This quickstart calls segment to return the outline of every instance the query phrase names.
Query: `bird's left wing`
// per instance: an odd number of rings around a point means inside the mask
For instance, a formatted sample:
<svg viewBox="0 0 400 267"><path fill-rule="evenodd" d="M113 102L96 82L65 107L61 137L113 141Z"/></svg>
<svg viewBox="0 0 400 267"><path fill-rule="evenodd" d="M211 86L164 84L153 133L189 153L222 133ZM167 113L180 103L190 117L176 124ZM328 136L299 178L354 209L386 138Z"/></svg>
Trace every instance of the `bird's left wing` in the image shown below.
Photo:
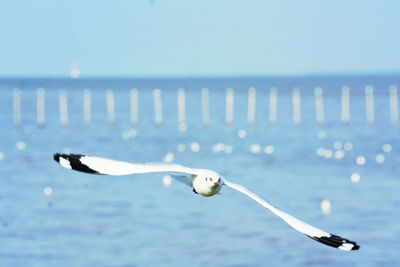
<svg viewBox="0 0 400 267"><path fill-rule="evenodd" d="M145 163L141 164L135 163L131 163L98 157L76 154L62 154L56 153L53 158L62 166L66 168L88 173L110 175L120 175L137 174L161 172L168 172L192 174L196 175L200 170L186 167L177 164L157 163Z"/></svg>
<svg viewBox="0 0 400 267"><path fill-rule="evenodd" d="M359 246L353 241L348 240L343 238L329 233L317 228L302 221L276 208L260 197L241 185L235 184L223 179L224 185L234 189L248 196L269 210L282 219L292 227L296 230L300 232L317 241L329 246L337 248L343 250L358 250Z"/></svg>
<svg viewBox="0 0 400 267"><path fill-rule="evenodd" d="M196 175L194 174L184 175L180 175L173 173L169 173L169 175L176 179L178 181L189 186L189 187L193 187L193 182L196 177Z"/></svg>

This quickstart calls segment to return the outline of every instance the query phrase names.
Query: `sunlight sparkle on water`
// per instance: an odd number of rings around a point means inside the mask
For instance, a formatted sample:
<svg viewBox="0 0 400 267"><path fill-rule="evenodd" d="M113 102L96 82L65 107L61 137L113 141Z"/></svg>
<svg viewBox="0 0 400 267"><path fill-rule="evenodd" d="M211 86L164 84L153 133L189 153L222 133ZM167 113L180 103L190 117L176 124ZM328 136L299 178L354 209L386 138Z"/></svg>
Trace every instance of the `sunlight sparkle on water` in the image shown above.
<svg viewBox="0 0 400 267"><path fill-rule="evenodd" d="M319 156L323 156L324 154L325 149L323 147L319 147L316 151L316 154Z"/></svg>
<svg viewBox="0 0 400 267"><path fill-rule="evenodd" d="M337 150L334 155L335 158L339 160L343 158L345 155L345 151L343 150Z"/></svg>
<svg viewBox="0 0 400 267"><path fill-rule="evenodd" d="M52 188L48 186L49 187L45 187L43 191L44 195L49 196L51 196L53 193L53 189Z"/></svg>
<svg viewBox="0 0 400 267"><path fill-rule="evenodd" d="M224 149L225 153L229 154L232 153L233 149L234 148L230 145L225 145Z"/></svg>
<svg viewBox="0 0 400 267"><path fill-rule="evenodd" d="M357 165L361 165L360 166L365 164L366 162L366 158L363 156L358 156L356 159L356 161Z"/></svg>
<svg viewBox="0 0 400 267"><path fill-rule="evenodd" d="M247 136L247 132L244 130L242 129L238 131L238 137L242 139L246 137Z"/></svg>
<svg viewBox="0 0 400 267"><path fill-rule="evenodd" d="M181 131L182 132L187 130L187 124L182 122L180 123L179 123L178 127L179 131Z"/></svg>
<svg viewBox="0 0 400 267"><path fill-rule="evenodd" d="M135 129L129 129L131 130L124 131L121 136L123 140L128 140L128 139L136 137L137 133L137 130Z"/></svg>
<svg viewBox="0 0 400 267"><path fill-rule="evenodd" d="M169 152L164 156L163 161L163 162L167 163L171 163L174 159L174 154L170 152Z"/></svg>
<svg viewBox="0 0 400 267"><path fill-rule="evenodd" d="M26 147L26 145L24 141L18 141L16 144L16 149L20 150L24 150Z"/></svg>
<svg viewBox="0 0 400 267"><path fill-rule="evenodd" d="M326 158L332 158L333 154L333 151L331 150L324 150L324 152L323 156Z"/></svg>
<svg viewBox="0 0 400 267"><path fill-rule="evenodd" d="M347 151L351 151L353 148L353 144L349 142L348 142L344 144L344 149Z"/></svg>
<svg viewBox="0 0 400 267"><path fill-rule="evenodd" d="M327 133L326 132L321 130L321 131L318 132L318 138L321 139L325 139L327 137Z"/></svg>
<svg viewBox="0 0 400 267"><path fill-rule="evenodd" d="M380 153L376 155L376 161L378 164L382 164L385 160L385 155L381 153Z"/></svg>
<svg viewBox="0 0 400 267"><path fill-rule="evenodd" d="M193 152L199 152L200 148L200 147L199 143L195 142L191 142L193 143L190 143L190 148L192 151Z"/></svg>
<svg viewBox="0 0 400 267"><path fill-rule="evenodd" d="M165 187L169 187L171 185L172 181L171 176L169 175L164 175L162 179L162 182Z"/></svg>
<svg viewBox="0 0 400 267"><path fill-rule="evenodd" d="M392 148L393 147L389 144L385 144L382 146L382 150L386 153L387 153L391 152Z"/></svg>
<svg viewBox="0 0 400 267"><path fill-rule="evenodd" d="M320 205L321 206L321 210L323 214L329 214L331 211L331 203L330 201L325 199L325 200L322 201Z"/></svg>
<svg viewBox="0 0 400 267"><path fill-rule="evenodd" d="M335 150L338 150L342 148L342 142L338 141L334 142L333 146Z"/></svg>
<svg viewBox="0 0 400 267"><path fill-rule="evenodd" d="M177 151L180 152L184 152L186 147L185 146L184 144L178 144L177 147Z"/></svg>
<svg viewBox="0 0 400 267"><path fill-rule="evenodd" d="M264 150L265 154L272 154L274 151L274 147L272 145L269 145L265 146Z"/></svg>
<svg viewBox="0 0 400 267"><path fill-rule="evenodd" d="M359 182L361 178L359 173L352 173L350 179L352 183L357 183Z"/></svg>
<svg viewBox="0 0 400 267"><path fill-rule="evenodd" d="M217 143L213 145L212 149L213 153L217 153L223 151L225 149L225 145L224 144L220 142L221 143Z"/></svg>
<svg viewBox="0 0 400 267"><path fill-rule="evenodd" d="M252 144L250 147L250 151L255 154L259 153L261 150L261 146L258 144Z"/></svg>

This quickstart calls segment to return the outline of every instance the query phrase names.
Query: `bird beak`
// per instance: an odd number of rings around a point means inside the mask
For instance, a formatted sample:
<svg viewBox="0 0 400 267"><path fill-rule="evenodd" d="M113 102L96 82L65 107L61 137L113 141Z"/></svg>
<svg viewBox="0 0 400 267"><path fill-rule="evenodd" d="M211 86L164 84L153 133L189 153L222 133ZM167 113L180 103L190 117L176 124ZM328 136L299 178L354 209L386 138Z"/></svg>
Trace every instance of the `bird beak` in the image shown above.
<svg viewBox="0 0 400 267"><path fill-rule="evenodd" d="M218 187L219 183L218 182L214 182L214 186L217 187Z"/></svg>

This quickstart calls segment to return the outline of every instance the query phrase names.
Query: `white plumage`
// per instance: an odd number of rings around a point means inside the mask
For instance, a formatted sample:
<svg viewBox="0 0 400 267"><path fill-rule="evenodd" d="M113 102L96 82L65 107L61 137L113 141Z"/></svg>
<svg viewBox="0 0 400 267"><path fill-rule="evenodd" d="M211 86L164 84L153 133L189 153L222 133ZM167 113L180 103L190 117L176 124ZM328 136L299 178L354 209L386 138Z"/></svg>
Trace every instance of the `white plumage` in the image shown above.
<svg viewBox="0 0 400 267"><path fill-rule="evenodd" d="M296 230L321 243L343 250L358 250L359 246L354 242L329 233L306 223L278 209L257 195L241 185L230 182L214 171L206 169L195 169L176 164L158 163L147 163L141 164L119 161L98 157L73 154L60 154L56 153L53 158L63 167L89 173L109 175L122 175L164 172L170 173L175 178L193 188L193 192L207 197L212 196L218 193L224 185L240 192L246 195L275 214Z"/></svg>

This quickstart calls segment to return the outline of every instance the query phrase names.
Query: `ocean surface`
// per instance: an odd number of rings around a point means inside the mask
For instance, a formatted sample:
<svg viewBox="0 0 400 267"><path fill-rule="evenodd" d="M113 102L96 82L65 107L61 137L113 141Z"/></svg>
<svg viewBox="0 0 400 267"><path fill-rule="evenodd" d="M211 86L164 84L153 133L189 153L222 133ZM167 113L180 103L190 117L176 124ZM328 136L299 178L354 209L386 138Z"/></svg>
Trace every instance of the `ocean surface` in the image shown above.
<svg viewBox="0 0 400 267"><path fill-rule="evenodd" d="M292 78L270 79L166 79L162 80L96 79L79 80L57 79L1 79L0 84L0 266L400 266L400 134L398 124L390 118L389 86L400 85L400 76L365 77ZM165 174L149 174L126 176L102 176L76 172L62 168L52 158L55 152L86 154L133 162L151 162L170 161L191 167L213 169L229 180L244 185L280 209L324 230L358 242L361 250L348 252L325 246L294 230L283 221L247 197L229 188L222 188L221 194L208 198L194 194L190 188L174 180L170 184ZM341 117L341 86L350 86L349 123L343 123ZM45 124L37 123L37 90L41 86L45 91ZM234 88L233 124L227 126L226 122L226 88ZM324 122L316 122L316 100L314 90L318 85L323 89ZM130 91L133 87L138 89L138 124L131 125ZM256 87L255 123L248 123L248 87ZM91 121L85 125L83 115L83 89L91 89ZM161 91L162 123L155 125L153 91L157 87ZM209 126L202 125L202 87L209 89ZM300 91L301 120L296 126L293 121L293 87ZM179 128L177 91L180 87L185 89L185 120ZM277 121L270 123L269 104L270 89L277 87ZM365 89L369 85L373 86L373 121L367 123ZM67 98L68 122L60 124L59 92L65 92ZM21 100L21 119L15 121L13 98L13 88L19 88ZM113 124L107 116L106 89L114 95L115 119Z"/></svg>

